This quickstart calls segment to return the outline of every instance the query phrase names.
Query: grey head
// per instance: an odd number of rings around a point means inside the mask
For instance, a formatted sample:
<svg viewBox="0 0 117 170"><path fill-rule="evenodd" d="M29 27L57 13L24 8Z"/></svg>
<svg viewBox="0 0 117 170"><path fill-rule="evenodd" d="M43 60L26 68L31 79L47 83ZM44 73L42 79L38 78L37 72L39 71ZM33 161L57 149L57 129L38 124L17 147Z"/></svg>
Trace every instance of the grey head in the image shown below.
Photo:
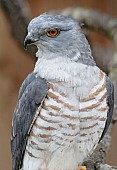
<svg viewBox="0 0 117 170"><path fill-rule="evenodd" d="M90 46L85 36L81 30L80 23L72 18L60 15L50 14L45 13L41 15L31 20L31 21L28 26L28 33L25 39L24 44L26 48L28 44L29 45L34 44L37 46L38 50L38 56L42 57L43 56L48 58L46 59L50 59L58 57L67 57L76 62L80 62L89 65L95 65L95 62L91 54Z"/></svg>

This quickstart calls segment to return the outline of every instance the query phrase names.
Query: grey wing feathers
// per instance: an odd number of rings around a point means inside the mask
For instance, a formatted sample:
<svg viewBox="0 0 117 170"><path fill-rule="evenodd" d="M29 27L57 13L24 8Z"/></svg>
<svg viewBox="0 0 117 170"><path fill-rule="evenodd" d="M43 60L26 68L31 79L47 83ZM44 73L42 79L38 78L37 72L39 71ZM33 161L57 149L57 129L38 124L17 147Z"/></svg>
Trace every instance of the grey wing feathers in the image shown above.
<svg viewBox="0 0 117 170"><path fill-rule="evenodd" d="M106 82L107 96L107 102L108 106L107 119L104 130L100 139L101 140L104 136L107 131L110 124L112 120L114 105L114 87L109 77L107 75L106 78Z"/></svg>
<svg viewBox="0 0 117 170"><path fill-rule="evenodd" d="M29 74L24 81L21 86L19 91L18 100L20 99L26 88L35 78L35 74L33 72Z"/></svg>
<svg viewBox="0 0 117 170"><path fill-rule="evenodd" d="M31 73L25 80L22 85L20 89L18 100L14 113L12 129L11 142L12 160L12 170L18 170L20 169L22 165L22 161L26 146L28 135L28 131L33 120L37 109L40 106L41 102L47 93L48 89L48 87L46 81L40 77L36 78L34 73Z"/></svg>

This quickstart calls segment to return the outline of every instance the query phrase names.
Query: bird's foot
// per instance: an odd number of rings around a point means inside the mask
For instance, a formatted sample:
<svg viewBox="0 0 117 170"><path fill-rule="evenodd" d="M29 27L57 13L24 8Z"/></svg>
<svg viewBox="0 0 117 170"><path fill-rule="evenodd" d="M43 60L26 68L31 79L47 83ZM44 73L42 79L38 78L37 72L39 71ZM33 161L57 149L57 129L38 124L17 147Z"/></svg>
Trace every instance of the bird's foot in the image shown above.
<svg viewBox="0 0 117 170"><path fill-rule="evenodd" d="M79 166L77 170L87 170L86 166Z"/></svg>

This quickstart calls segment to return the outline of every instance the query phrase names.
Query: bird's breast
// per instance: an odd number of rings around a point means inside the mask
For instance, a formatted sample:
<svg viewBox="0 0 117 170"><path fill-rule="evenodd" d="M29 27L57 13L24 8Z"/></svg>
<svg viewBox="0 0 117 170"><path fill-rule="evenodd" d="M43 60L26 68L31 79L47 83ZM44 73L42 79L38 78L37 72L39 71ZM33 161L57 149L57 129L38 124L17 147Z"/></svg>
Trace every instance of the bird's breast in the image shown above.
<svg viewBox="0 0 117 170"><path fill-rule="evenodd" d="M67 88L62 84L60 82L56 83L48 82L49 90L45 100L43 103L39 116L38 116L30 134L27 145L27 151L29 155L35 158L39 158L41 154L41 159L44 159L51 168L53 161L57 163L56 161L60 162L66 158L67 162L73 159L79 164L91 153L93 149L97 144L99 140L104 129L107 116L107 110L106 95L107 95L105 79L105 75L101 73L100 80L99 84L95 85L93 89L90 91L89 96L81 100L73 88Z"/></svg>
<svg viewBox="0 0 117 170"><path fill-rule="evenodd" d="M79 115L79 102L75 94L76 93L71 92L73 93L68 95L67 94L63 92L59 92L54 85L55 84L49 83L48 82L49 90L47 96L42 106L42 108L38 117L33 127L31 134L33 137L34 133L36 135L40 146L41 141L44 149L49 149L50 151L51 152L60 147L67 147L67 144L69 147L71 142L72 143L79 134L79 122L80 124ZM69 88L69 92L70 94L70 90ZM77 106L76 104L77 101ZM70 97L71 95L71 99Z"/></svg>

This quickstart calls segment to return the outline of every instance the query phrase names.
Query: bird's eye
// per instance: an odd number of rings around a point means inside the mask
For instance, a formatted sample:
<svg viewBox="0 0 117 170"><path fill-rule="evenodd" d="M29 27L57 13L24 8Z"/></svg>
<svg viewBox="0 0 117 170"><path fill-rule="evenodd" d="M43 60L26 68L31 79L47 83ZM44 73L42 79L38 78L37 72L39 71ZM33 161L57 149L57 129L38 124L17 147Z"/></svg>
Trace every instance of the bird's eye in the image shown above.
<svg viewBox="0 0 117 170"><path fill-rule="evenodd" d="M60 30L56 28L54 28L47 31L47 36L52 37L56 37L58 34L59 36Z"/></svg>

